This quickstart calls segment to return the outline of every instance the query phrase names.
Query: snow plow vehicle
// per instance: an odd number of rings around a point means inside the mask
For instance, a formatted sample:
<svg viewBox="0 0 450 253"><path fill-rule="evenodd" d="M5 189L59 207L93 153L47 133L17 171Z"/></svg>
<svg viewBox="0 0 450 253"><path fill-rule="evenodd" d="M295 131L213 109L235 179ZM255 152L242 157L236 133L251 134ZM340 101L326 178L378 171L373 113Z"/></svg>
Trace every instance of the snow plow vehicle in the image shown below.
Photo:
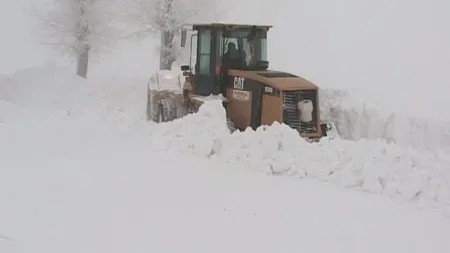
<svg viewBox="0 0 450 253"><path fill-rule="evenodd" d="M206 100L215 99L221 99L226 110L230 129L237 129L242 131L249 127L255 129L263 125L270 125L275 122L283 123L298 131L301 136L309 140L317 140L324 136L337 136L337 131L333 122L321 122L320 117L318 86L303 78L293 74L281 71L269 70L269 63L267 57L267 33L272 26L232 24L214 23L210 24L194 24L191 29L190 58L189 65L180 66L185 80L183 84L178 80L180 88L179 92L172 91L169 96L166 91L156 91L149 89L148 98L147 113L149 120L160 121L168 121L184 115L177 115L177 106L184 106L186 113L194 113ZM187 35L187 29L183 29L181 45L185 48ZM193 42L196 42L196 49L193 53ZM170 101L164 100L157 97L167 97Z"/></svg>

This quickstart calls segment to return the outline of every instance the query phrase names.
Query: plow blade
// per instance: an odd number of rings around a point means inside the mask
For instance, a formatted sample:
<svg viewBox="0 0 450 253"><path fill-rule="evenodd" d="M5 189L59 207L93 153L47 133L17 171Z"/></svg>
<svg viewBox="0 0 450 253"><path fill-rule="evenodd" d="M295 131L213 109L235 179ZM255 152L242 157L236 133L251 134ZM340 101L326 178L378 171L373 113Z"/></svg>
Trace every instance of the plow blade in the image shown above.
<svg viewBox="0 0 450 253"><path fill-rule="evenodd" d="M156 73L149 79L147 90L147 101L146 112L147 120L157 122L168 122L187 115L187 110L186 101L184 101L181 89L181 83L180 76L175 73L171 73L170 71L161 71Z"/></svg>

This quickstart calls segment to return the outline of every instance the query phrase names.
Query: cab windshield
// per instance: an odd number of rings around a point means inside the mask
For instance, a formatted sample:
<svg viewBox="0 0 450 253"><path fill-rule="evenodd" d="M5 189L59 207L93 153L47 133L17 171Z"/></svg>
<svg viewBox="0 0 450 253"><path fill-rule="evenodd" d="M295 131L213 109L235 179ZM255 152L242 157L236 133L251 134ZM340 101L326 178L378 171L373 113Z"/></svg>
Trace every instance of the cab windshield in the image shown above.
<svg viewBox="0 0 450 253"><path fill-rule="evenodd" d="M223 56L223 62L225 66L231 69L257 69L261 68L260 62L267 62L267 42L266 31L262 30L247 30L240 31L238 30L225 33L221 40L221 51L220 55Z"/></svg>

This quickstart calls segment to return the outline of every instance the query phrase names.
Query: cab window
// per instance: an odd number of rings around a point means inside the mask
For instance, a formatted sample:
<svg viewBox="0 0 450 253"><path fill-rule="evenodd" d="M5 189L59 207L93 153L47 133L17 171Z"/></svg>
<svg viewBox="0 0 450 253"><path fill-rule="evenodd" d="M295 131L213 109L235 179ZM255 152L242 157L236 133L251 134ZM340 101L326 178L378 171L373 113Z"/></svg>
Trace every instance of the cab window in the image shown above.
<svg viewBox="0 0 450 253"><path fill-rule="evenodd" d="M198 69L199 67L199 74L201 75L205 75L209 76L210 74L210 69L211 47L211 30L200 30L198 34L199 47L200 49L198 55L199 53L199 58L198 60L199 64Z"/></svg>

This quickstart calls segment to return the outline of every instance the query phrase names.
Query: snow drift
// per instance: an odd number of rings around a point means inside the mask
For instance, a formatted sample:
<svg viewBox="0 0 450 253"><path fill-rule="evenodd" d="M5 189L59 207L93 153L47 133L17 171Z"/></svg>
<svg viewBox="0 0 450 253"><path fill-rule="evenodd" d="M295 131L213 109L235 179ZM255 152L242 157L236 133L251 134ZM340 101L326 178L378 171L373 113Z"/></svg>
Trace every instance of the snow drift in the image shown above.
<svg viewBox="0 0 450 253"><path fill-rule="evenodd" d="M42 67L23 70L15 73L10 79L14 82L14 86L10 86L9 91L10 95L8 101L31 112L26 116L38 119L49 118L54 116L61 117L80 117L96 119L113 122L117 124L132 124L145 119L146 87L146 80L139 80L128 79L124 80L115 78L91 78L87 80L81 78L73 74L74 70L50 64Z"/></svg>
<svg viewBox="0 0 450 253"><path fill-rule="evenodd" d="M419 151L409 148L403 148L394 144L390 144L383 140L367 140L363 139L356 141L324 139L316 144L311 144L298 137L298 133L294 130L283 124L276 123L270 127L262 126L255 131L251 130L229 134L225 122L225 112L220 102L212 101L205 103L197 113L172 122L158 125L153 131L153 137L150 141L156 149L172 152L181 152L216 160L244 169L256 170L273 175L288 175L300 178L313 178L336 183L347 188L354 188L369 192L403 198L420 202L430 202L450 204L450 160L447 154Z"/></svg>

